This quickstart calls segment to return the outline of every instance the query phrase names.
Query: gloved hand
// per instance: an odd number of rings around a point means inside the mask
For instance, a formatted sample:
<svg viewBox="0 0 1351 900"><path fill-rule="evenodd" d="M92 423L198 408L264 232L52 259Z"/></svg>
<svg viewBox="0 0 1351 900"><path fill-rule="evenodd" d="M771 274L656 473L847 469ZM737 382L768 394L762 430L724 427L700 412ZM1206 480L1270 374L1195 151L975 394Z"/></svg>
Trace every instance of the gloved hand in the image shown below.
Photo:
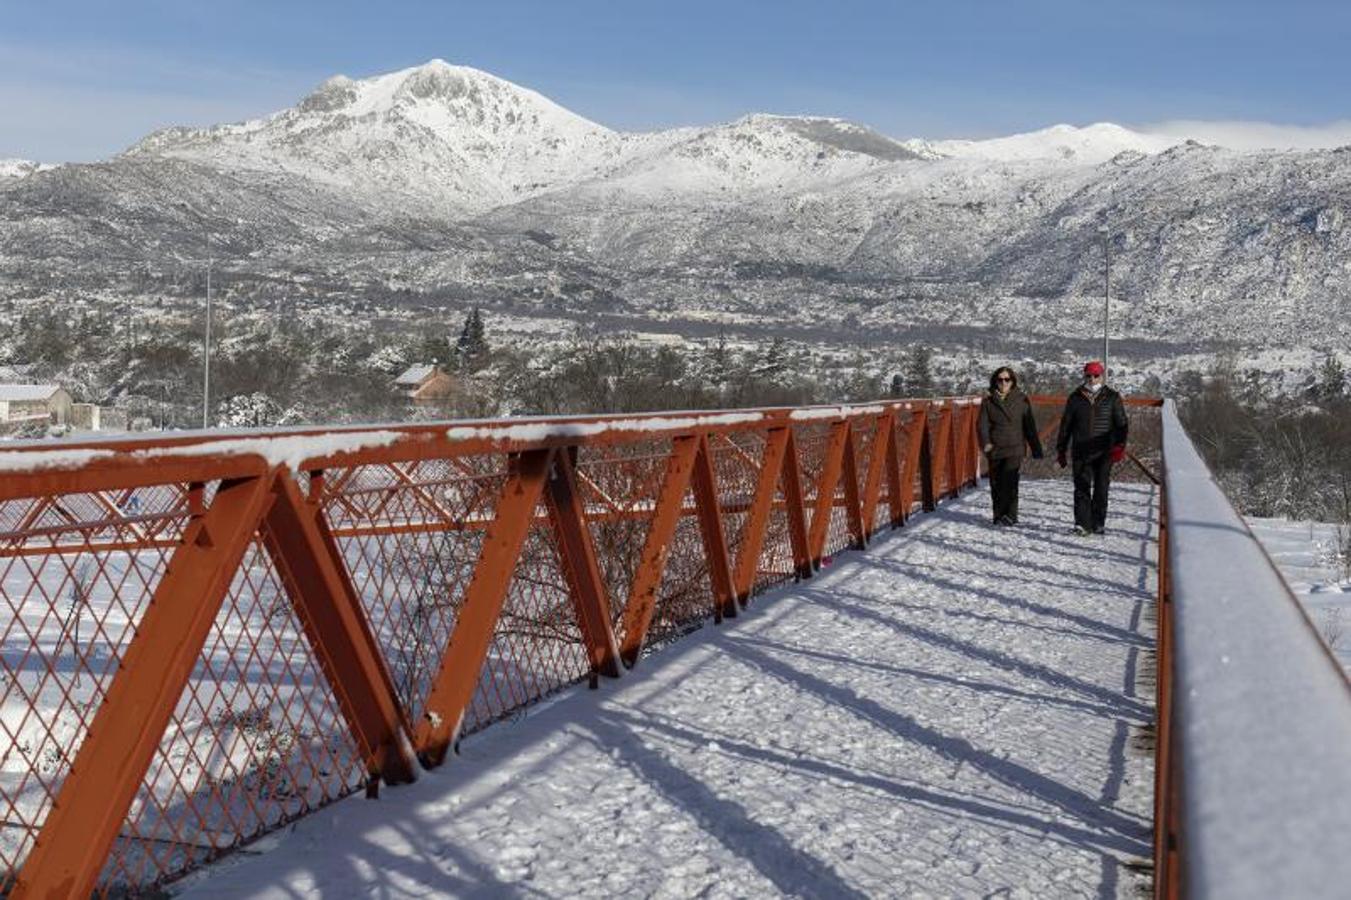
<svg viewBox="0 0 1351 900"><path fill-rule="evenodd" d="M1064 450L1058 452L1057 457L1057 463L1059 467L1063 469L1067 466L1067 454Z"/></svg>
<svg viewBox="0 0 1351 900"><path fill-rule="evenodd" d="M1122 443L1111 447L1110 452L1110 458L1112 463L1120 462L1125 457L1125 447Z"/></svg>

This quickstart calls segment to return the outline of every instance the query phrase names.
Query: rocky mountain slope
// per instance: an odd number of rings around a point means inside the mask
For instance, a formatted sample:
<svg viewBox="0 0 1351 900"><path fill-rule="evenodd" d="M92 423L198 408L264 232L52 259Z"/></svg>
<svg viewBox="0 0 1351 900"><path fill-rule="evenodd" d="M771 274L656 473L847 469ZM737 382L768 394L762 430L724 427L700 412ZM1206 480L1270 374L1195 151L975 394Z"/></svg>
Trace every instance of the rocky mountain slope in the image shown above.
<svg viewBox="0 0 1351 900"><path fill-rule="evenodd" d="M299 278L337 295L382 298L415 296L589 315L606 312L671 322L798 323L875 337L878 329L927 326L1042 335L1090 335L1098 328L1105 243L1110 245L1118 321L1124 335L1163 343L1346 344L1351 286L1351 149L1245 152L1162 139L1104 123L983 141L898 141L843 120L755 115L725 124L641 134L618 133L571 113L545 97L482 72L437 62L365 80L333 77L293 108L236 125L158 132L107 163L53 167L0 164L0 297L75 287L137 296L168 289L209 253L243 292L264 302L276 283Z"/></svg>

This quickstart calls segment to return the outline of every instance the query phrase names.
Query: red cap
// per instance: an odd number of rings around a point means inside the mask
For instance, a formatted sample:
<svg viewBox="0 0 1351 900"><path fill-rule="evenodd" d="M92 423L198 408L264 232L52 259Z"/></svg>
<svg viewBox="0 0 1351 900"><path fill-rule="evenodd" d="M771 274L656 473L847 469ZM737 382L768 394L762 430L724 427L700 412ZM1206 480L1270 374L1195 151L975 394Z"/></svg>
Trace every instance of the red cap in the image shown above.
<svg viewBox="0 0 1351 900"><path fill-rule="evenodd" d="M1099 361L1094 360L1085 364L1083 368L1083 372L1085 376L1104 375L1104 365Z"/></svg>

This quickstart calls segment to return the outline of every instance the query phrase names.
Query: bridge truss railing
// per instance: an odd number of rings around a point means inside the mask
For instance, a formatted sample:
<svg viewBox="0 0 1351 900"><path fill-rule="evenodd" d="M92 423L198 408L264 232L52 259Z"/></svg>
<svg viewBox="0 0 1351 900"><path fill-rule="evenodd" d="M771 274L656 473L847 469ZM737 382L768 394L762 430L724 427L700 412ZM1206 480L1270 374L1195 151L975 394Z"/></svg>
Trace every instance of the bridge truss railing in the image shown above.
<svg viewBox="0 0 1351 900"><path fill-rule="evenodd" d="M191 434L104 442L15 445L0 450L0 892L17 897L111 895L152 889L339 797L413 779L420 768L439 765L459 738L568 685L620 675L654 645L739 611L758 591L811 574L838 553L977 482L974 401L955 397L835 407L635 416L507 420L377 428Z"/></svg>

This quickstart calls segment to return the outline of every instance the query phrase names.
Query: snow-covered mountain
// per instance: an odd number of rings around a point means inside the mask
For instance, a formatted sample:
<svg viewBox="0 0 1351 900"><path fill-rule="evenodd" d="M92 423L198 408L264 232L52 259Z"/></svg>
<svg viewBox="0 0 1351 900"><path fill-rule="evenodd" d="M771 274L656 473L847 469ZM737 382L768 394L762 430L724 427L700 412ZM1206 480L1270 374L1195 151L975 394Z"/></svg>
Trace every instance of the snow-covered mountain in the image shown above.
<svg viewBox="0 0 1351 900"><path fill-rule="evenodd" d="M726 125L643 134L620 134L576 115L538 94L484 72L435 60L426 65L360 81L341 76L331 78L294 107L257 120L207 129L172 129L155 133L125 152L124 159L174 159L228 169L284 172L367 195L375 202L439 214L478 212L588 181L611 179L636 192L705 192L739 188L792 186L858 174L880 163L917 157L911 150L864 127L839 120L754 115Z"/></svg>
<svg viewBox="0 0 1351 900"><path fill-rule="evenodd" d="M54 166L28 160L8 158L9 159L0 159L0 179L25 177L35 172L50 169Z"/></svg>
<svg viewBox="0 0 1351 900"><path fill-rule="evenodd" d="M926 149L932 156L1006 162L1028 160L1058 160L1072 163L1095 164L1105 162L1123 153L1156 154L1180 142L1177 138L1156 136L1133 131L1111 123L1098 123L1080 128L1064 124L1029 133L979 141L961 140L928 141L914 140L906 144L920 153Z"/></svg>
<svg viewBox="0 0 1351 900"><path fill-rule="evenodd" d="M240 124L157 132L106 164L64 166L0 180L0 292L22 292L38 282L141 291L203 253L204 241L258 295L299 271L344 296L421 293L512 305L537 304L586 316L599 308L670 319L827 322L841 329L923 324L1069 336L1093 330L1102 283L1103 225L1108 229L1121 328L1142 340L1329 341L1347 338L1351 287L1351 153L1337 150L1239 151L1099 123L980 141L899 141L840 119L752 115L730 123L646 133L619 133L574 114L539 94L481 71L437 62L368 79L331 78L293 108Z"/></svg>
<svg viewBox="0 0 1351 900"><path fill-rule="evenodd" d="M615 160L622 142L620 135L568 111L540 95L483 72L435 60L423 66L363 80L334 76L294 107L257 120L207 129L170 129L149 136L124 154L127 159L175 159L227 169L291 174L407 207L407 203L443 215L487 208L601 172Z"/></svg>

